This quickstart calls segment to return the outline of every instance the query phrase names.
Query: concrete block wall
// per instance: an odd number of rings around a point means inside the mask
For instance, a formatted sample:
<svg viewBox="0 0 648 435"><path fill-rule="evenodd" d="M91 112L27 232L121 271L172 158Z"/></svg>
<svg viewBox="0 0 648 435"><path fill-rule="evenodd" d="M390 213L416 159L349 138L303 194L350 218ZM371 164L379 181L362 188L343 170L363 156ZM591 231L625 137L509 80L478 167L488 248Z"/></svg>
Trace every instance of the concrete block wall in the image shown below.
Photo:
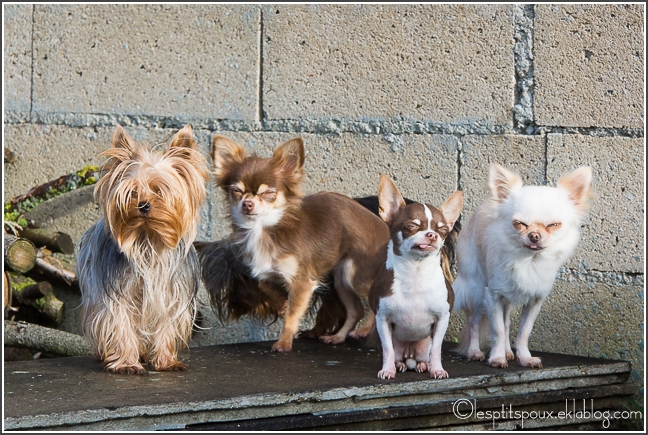
<svg viewBox="0 0 648 435"><path fill-rule="evenodd" d="M153 144L165 142L183 125L190 122L205 153L214 133L227 135L263 155L269 155L273 147L294 136L305 138L308 193L326 189L353 196L377 194L379 173L390 174L407 197L439 204L456 189L462 189L466 198L464 221L487 196L486 181L489 162L497 162L519 172L526 183L554 185L561 175L581 165L593 166L596 194L578 251L560 273L553 292L543 308L530 341L533 349L629 359L635 364L633 380L643 380L645 227L644 57L645 7L640 5L74 5L3 5L4 39L4 146L18 154L18 162L4 165L4 200L49 180L100 161L97 155L108 146L115 124L123 125L136 139ZM198 333L194 345L275 338L279 326L249 321L222 326L207 311L205 325L213 328ZM210 184L210 194L201 214L200 240L217 240L228 232L221 193ZM49 220L77 238L98 215L97 206L85 194L86 203ZM464 320L454 314L447 338L456 337Z"/></svg>

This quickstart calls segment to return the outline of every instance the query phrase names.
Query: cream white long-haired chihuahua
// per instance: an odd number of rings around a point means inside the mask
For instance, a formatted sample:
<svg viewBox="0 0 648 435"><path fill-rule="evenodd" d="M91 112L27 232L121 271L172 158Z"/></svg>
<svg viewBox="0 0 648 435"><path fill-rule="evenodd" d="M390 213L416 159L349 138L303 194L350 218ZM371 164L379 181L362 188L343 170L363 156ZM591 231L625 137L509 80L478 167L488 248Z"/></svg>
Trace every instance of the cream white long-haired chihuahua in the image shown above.
<svg viewBox="0 0 648 435"><path fill-rule="evenodd" d="M588 167L581 167L561 177L556 186L524 186L519 176L499 165L491 164L488 183L492 197L484 202L469 219L461 231L457 244L457 257L458 275L453 285L456 311L463 310L467 320L457 351L472 360L484 361L485 357L480 348L480 333L490 340L491 349L488 361L490 366L505 368L514 357L510 343L510 315L514 306L522 306L519 330L515 345L518 362L523 366L542 367L540 358L531 356L528 346L528 341L538 314L553 285L558 270L572 255L580 240L580 229L586 215L591 194L592 170Z"/></svg>

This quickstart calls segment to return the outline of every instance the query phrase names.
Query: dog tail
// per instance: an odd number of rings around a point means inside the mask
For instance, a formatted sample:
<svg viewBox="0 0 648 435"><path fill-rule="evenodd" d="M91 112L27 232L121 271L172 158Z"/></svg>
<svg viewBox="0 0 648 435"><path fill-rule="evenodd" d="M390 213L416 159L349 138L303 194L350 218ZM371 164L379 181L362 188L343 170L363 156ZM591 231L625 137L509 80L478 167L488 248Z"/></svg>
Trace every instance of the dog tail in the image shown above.
<svg viewBox="0 0 648 435"><path fill-rule="evenodd" d="M456 267L456 248L458 239L462 226L459 218L455 223L451 231L446 238L443 246L441 250L441 264L444 276L448 282L453 283L455 279L456 273L453 272L453 267Z"/></svg>
<svg viewBox="0 0 648 435"><path fill-rule="evenodd" d="M451 351L464 356L467 356L470 342L470 336L469 332L470 326L467 321L469 317L468 310L463 310L464 318L466 323L461 330L458 343ZM482 316L479 331L479 346L482 351L489 349L490 345L490 326L486 316Z"/></svg>

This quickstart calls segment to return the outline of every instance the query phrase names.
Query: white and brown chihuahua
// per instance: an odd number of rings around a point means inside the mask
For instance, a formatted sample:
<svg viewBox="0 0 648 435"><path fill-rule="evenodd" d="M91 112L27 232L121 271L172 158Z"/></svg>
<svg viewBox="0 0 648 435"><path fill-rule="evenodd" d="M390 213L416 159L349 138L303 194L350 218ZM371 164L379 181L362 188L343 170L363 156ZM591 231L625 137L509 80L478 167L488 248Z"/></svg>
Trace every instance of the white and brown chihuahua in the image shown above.
<svg viewBox="0 0 648 435"><path fill-rule="evenodd" d="M580 239L580 229L586 215L591 191L592 170L588 167L582 167L561 177L556 186L524 186L519 176L499 165L491 164L488 181L491 197L479 207L463 227L457 242L458 275L454 284L455 310L464 310L467 320L457 351L472 360L485 360L479 342L488 343L491 347L488 363L493 367L506 368L514 356L510 343L510 317L513 307L523 305L519 330L515 345L518 360L521 366L542 367L540 358L531 356L528 346L529 337L544 300L550 292L559 268L571 257Z"/></svg>
<svg viewBox="0 0 648 435"><path fill-rule="evenodd" d="M376 326L382 349L382 367L377 376L382 379L395 378L396 369L405 372L408 368L418 372L429 371L431 377L439 379L448 377L448 373L443 369L441 361L441 347L448 325L453 302L452 286L444 274L441 264L441 250L461 212L463 205L463 194L459 191L454 192L439 209L422 203L406 204L394 182L387 175L381 175L379 193L380 215L390 228L390 239L383 249L387 250L387 258L370 290L369 303L376 316Z"/></svg>
<svg viewBox="0 0 648 435"><path fill-rule="evenodd" d="M352 199L341 194L322 192L303 197L301 191L305 155L302 138L295 138L277 147L270 158L248 155L243 147L223 136L218 135L213 138L212 153L216 183L224 190L229 204L233 230L232 239L241 249L241 260L258 283L258 288L269 295L271 300L286 300L284 323L279 339L272 347L272 351L285 352L292 350L293 339L308 308L314 293L332 274L334 287L346 310L346 320L336 333L318 337L323 343L340 344L348 337L363 338L370 334L374 326L373 312L369 312L365 324L360 328L352 330L365 314L360 298L367 300L370 287L387 254L381 249L389 240L389 231L380 218Z"/></svg>

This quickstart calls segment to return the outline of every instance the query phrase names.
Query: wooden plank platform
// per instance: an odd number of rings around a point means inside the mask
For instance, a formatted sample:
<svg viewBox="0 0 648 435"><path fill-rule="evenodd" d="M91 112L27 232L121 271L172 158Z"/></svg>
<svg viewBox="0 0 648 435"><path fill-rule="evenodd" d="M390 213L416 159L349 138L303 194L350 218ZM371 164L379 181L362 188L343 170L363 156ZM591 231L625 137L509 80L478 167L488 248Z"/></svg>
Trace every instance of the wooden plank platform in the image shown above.
<svg viewBox="0 0 648 435"><path fill-rule="evenodd" d="M398 373L395 380L379 380L376 375L381 365L378 350L358 341L338 346L327 346L309 339L296 339L292 353L285 354L270 353L272 342L265 342L192 348L183 357L191 368L185 372L150 372L144 376L115 375L103 371L100 363L90 357L61 358L4 363L4 430L263 430L312 429L316 430L499 429L564 427L603 429L604 416L586 418L568 414L562 419L556 417L560 411L623 409L624 402L636 392L638 386L626 383L632 369L629 362L536 352L543 360L543 369L522 368L514 361L506 370L490 368L485 362L469 362L448 351L452 343L444 343L443 363L451 378L442 380L430 379L427 373ZM477 412L504 409L516 412L554 412L555 418L515 418L514 414L489 419Z"/></svg>

